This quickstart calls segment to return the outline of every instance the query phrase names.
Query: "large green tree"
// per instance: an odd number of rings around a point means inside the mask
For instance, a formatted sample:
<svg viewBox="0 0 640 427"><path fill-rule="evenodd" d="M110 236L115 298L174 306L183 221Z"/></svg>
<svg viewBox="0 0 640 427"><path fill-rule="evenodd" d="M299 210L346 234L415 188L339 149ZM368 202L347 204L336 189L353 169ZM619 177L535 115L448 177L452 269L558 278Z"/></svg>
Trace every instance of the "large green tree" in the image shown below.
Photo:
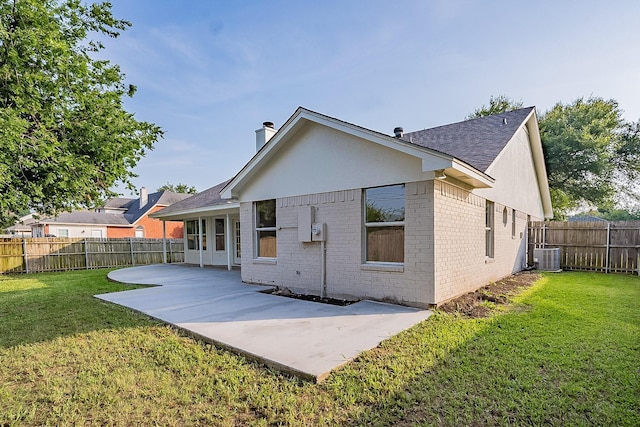
<svg viewBox="0 0 640 427"><path fill-rule="evenodd" d="M130 178L134 176L131 170L163 133L157 125L137 120L123 108L123 97L134 95L135 87L125 83L125 76L117 65L94 57L105 47L99 40L117 36L131 24L113 17L110 3L85 5L78 0L0 0L0 223L10 220L14 213L28 209L47 214L82 206L90 206L114 194L110 189L119 181L131 187Z"/></svg>
<svg viewBox="0 0 640 427"><path fill-rule="evenodd" d="M540 127L553 203L559 217L582 205L590 205L602 209L610 209L622 199L634 196L634 183L640 171L638 124L625 121L622 116L622 112L616 101L593 97L588 99L579 98L570 104L558 103L541 117Z"/></svg>

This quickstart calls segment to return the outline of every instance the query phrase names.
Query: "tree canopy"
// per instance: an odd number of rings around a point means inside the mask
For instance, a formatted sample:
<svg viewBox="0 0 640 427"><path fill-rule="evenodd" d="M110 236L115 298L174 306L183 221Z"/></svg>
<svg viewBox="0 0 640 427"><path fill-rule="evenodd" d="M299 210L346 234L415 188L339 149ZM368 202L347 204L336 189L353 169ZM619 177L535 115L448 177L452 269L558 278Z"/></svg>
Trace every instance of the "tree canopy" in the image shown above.
<svg viewBox="0 0 640 427"><path fill-rule="evenodd" d="M493 115L518 109L523 108L524 104L520 101L515 101L504 95L499 95L497 96L491 96L488 106L483 105L482 107L477 109L472 113L465 118L470 119Z"/></svg>
<svg viewBox="0 0 640 427"><path fill-rule="evenodd" d="M562 219L570 211L583 206L592 206L604 211L611 211L616 204L622 201L631 202L638 199L637 186L633 183L640 175L640 122L628 122L623 119L621 110L617 102L596 97L591 97L587 99L579 98L569 104L558 103L548 111L539 115L539 123L555 218ZM490 100L489 107L483 107L475 111L470 117L477 117L509 111L521 107L523 103L515 103L503 94Z"/></svg>
<svg viewBox="0 0 640 427"><path fill-rule="evenodd" d="M195 186L189 186L182 183L174 184L167 182L167 183L158 188L157 191L169 191L177 193L192 194L196 194L197 190Z"/></svg>
<svg viewBox="0 0 640 427"><path fill-rule="evenodd" d="M90 207L101 200L116 195L110 189L119 181L131 188L132 168L163 134L155 124L137 120L123 108L123 97L134 95L136 87L124 83L125 77L116 64L92 58L105 47L99 38L116 37L132 24L112 16L110 3L84 5L78 0L0 0L0 222L11 220L17 212L28 210L48 214L83 206Z"/></svg>

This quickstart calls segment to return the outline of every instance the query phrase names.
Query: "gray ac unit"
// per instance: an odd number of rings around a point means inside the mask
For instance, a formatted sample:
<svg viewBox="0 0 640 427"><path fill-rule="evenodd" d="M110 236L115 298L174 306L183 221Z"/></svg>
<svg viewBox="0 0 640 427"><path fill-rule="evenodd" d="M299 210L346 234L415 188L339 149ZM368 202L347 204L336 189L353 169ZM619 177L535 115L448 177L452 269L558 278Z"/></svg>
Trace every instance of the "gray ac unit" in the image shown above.
<svg viewBox="0 0 640 427"><path fill-rule="evenodd" d="M545 271L560 271L560 248L538 248L534 250L534 262L537 265L537 269Z"/></svg>

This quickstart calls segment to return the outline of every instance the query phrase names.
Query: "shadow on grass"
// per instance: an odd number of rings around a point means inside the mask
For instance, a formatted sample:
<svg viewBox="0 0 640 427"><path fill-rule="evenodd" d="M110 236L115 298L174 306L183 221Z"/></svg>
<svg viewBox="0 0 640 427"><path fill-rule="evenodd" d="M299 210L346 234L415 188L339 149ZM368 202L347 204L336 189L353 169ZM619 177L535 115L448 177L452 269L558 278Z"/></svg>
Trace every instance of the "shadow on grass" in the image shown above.
<svg viewBox="0 0 640 427"><path fill-rule="evenodd" d="M124 328L152 324L148 317L131 311L127 309L102 302L94 298L94 294L121 291L141 287L115 283L107 280L106 276L109 270L90 270L69 272L0 276L0 347L7 348L20 345L42 342L76 334L105 329Z"/></svg>
<svg viewBox="0 0 640 427"><path fill-rule="evenodd" d="M383 358L377 364L388 368L376 381L393 380L394 372L404 370L405 383L400 382L395 392L362 403L363 410L352 421L352 425L508 425L539 424L640 425L640 414L637 410L637 396L640 389L640 380L637 376L640 350L637 344L640 336L640 286L631 279L612 287L608 283L616 278L602 278L606 283L566 282L565 278L580 279L580 276L558 276L553 280L526 293L519 303L533 306L529 311L514 310L483 320L463 319L450 315L439 314L421 325L390 340L388 356L383 347L372 351L365 358ZM412 352L411 346L425 346L420 336L430 334L430 322L437 322L448 327L448 333L455 334L457 325L461 340L460 345L453 345L426 367L414 362L428 359L418 354L401 362L395 361L394 354ZM364 397L371 389L369 383L360 394ZM636 303L630 306L627 301L631 293ZM598 300L598 308L591 304ZM363 381L372 381L368 376Z"/></svg>

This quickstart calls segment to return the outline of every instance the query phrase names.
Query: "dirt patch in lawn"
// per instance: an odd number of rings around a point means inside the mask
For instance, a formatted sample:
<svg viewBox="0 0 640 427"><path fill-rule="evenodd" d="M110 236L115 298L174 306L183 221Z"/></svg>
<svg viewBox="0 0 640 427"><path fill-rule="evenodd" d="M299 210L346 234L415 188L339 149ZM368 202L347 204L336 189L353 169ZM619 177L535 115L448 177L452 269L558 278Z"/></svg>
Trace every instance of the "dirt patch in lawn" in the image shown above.
<svg viewBox="0 0 640 427"><path fill-rule="evenodd" d="M492 283L477 290L463 295L445 303L437 308L440 310L449 313L459 313L465 316L474 318L487 317L493 312L496 306L507 304L513 296L532 285L540 276L537 272L520 272L496 282Z"/></svg>

